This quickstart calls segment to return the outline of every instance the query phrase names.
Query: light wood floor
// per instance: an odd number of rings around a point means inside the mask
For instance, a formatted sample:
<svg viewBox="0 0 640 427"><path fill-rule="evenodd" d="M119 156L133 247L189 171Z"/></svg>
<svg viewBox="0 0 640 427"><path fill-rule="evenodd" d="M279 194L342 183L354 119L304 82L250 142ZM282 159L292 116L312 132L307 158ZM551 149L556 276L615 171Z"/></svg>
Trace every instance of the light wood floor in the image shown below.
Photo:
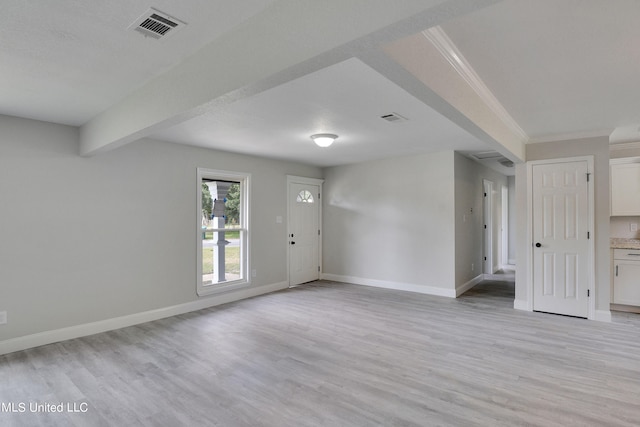
<svg viewBox="0 0 640 427"><path fill-rule="evenodd" d="M322 282L146 324L20 352L0 357L0 403L87 403L88 413L0 413L0 426L72 425L79 426L378 426L638 426L640 422L640 323L638 315L615 316L616 323L609 324L567 317L513 310L513 282L494 281L480 284L457 300L361 286Z"/></svg>

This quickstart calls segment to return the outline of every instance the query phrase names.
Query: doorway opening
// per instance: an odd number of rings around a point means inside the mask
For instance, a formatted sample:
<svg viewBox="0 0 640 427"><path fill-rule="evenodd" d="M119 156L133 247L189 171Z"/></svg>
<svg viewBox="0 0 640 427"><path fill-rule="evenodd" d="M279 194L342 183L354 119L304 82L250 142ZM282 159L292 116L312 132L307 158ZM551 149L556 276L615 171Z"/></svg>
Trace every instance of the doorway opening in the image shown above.
<svg viewBox="0 0 640 427"><path fill-rule="evenodd" d="M509 198L508 191L508 187L503 185L501 193L501 240L501 258L500 262L502 270L511 268L508 266L509 262L509 203L508 205Z"/></svg>
<svg viewBox="0 0 640 427"><path fill-rule="evenodd" d="M483 274L494 274L493 261L493 182L488 180L483 180L483 192L484 190L483 199Z"/></svg>

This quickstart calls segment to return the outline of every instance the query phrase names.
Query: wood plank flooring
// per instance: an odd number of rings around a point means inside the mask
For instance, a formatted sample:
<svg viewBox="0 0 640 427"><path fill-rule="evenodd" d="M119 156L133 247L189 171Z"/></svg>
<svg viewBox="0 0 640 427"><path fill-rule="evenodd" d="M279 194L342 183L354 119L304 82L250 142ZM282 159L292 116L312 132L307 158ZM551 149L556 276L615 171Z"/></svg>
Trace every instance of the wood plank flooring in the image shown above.
<svg viewBox="0 0 640 427"><path fill-rule="evenodd" d="M461 426L640 426L640 323L638 315L615 316L616 322L609 324L559 316L513 310L513 282L504 281L483 282L458 299L452 299L362 286L321 282L150 323L37 348L0 357L0 422L2 426ZM75 404L88 412L30 413L28 403ZM24 413L6 411L11 403L28 405Z"/></svg>

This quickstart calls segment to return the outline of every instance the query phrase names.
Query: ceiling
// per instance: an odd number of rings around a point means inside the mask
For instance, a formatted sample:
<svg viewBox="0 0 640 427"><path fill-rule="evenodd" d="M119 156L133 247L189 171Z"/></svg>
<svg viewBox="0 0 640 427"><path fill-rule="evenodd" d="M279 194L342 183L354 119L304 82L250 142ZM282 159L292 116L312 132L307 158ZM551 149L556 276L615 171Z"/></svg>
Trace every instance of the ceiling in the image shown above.
<svg viewBox="0 0 640 427"><path fill-rule="evenodd" d="M640 15L640 2L633 0L513 0L502 2L469 15L460 17L441 25L444 30L487 85L533 142L553 139L582 134L609 135L617 127L640 123L640 27L636 18Z"/></svg>
<svg viewBox="0 0 640 427"><path fill-rule="evenodd" d="M473 0L381 1L246 0L238 3L220 0L155 0L151 2L62 0L54 2L3 0L0 29L0 113L81 127L80 153L91 156L145 137L185 144L326 166L441 150L456 150L467 154L494 151L513 161L523 161L524 144L583 136L612 136L612 142L640 140L640 28L634 18L640 15L640 2L633 0ZM145 37L127 27L151 6L188 24L179 32L163 40ZM330 148L319 149L308 136L326 131L340 136ZM406 122L388 123L379 117L394 112L407 118ZM421 34L430 28L441 35L441 44ZM510 175L513 170L492 164L499 171Z"/></svg>
<svg viewBox="0 0 640 427"><path fill-rule="evenodd" d="M270 5L275 0L244 0L240 2L201 0L155 0L151 3L125 0L94 1L74 0L48 1L19 0L2 0L0 18L0 113L58 123L80 126L122 99L136 88L194 53L208 43ZM178 35L161 41L146 37L127 28L150 7L155 7L189 24Z"/></svg>
<svg viewBox="0 0 640 427"><path fill-rule="evenodd" d="M486 145L372 69L356 58L346 60L231 104L222 110L212 114L205 114L167 129L152 136L157 139L224 150L229 149L229 142L233 142L233 151L267 157L282 157L285 152L288 159L323 166L351 163L388 157L390 153L397 155L409 155L427 151L457 150L464 151L486 150ZM318 133L332 133L340 135L332 147L324 149L313 144L310 135ZM397 113L408 120L389 122L380 117L390 113Z"/></svg>

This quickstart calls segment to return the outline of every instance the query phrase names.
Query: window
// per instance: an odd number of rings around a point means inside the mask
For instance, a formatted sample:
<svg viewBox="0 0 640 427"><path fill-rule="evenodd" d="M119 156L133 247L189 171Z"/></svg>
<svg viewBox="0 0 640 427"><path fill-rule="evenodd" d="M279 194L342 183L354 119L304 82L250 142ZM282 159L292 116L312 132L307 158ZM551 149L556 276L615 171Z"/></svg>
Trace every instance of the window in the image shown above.
<svg viewBox="0 0 640 427"><path fill-rule="evenodd" d="M197 274L198 279L197 292L200 296L246 286L249 282L248 277L248 240L249 226L248 222L249 178L248 174L197 168L197 251L198 255Z"/></svg>
<svg viewBox="0 0 640 427"><path fill-rule="evenodd" d="M301 190L296 199L296 202L301 203L310 203L310 204L314 203L314 199L312 193L307 190Z"/></svg>

